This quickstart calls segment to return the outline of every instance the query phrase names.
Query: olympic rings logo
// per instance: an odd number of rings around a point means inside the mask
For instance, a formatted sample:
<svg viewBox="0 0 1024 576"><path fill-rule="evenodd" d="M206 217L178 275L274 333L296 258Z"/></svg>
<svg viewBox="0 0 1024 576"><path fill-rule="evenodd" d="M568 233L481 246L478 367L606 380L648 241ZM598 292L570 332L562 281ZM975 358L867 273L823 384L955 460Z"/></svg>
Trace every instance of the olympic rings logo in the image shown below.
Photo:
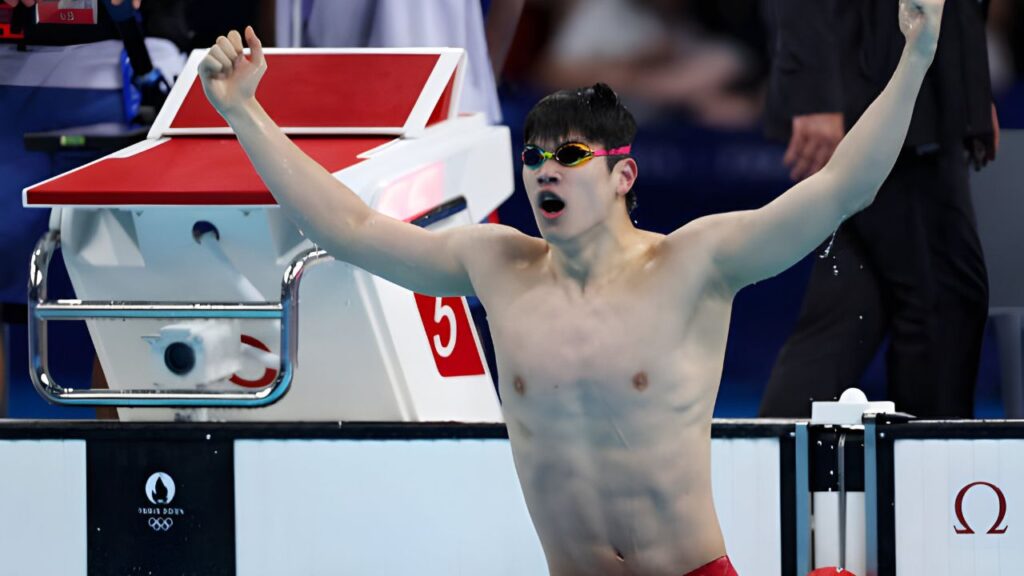
<svg viewBox="0 0 1024 576"><path fill-rule="evenodd" d="M148 520L149 527L155 531L169 531L173 525L173 519L171 518L150 517Z"/></svg>

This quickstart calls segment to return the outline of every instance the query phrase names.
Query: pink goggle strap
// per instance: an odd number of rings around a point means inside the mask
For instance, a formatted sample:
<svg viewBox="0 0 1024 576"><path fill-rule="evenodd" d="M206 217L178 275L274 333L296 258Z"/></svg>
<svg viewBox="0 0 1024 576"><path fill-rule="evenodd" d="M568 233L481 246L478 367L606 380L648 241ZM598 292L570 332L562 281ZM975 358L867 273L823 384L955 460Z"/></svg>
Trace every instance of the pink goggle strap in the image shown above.
<svg viewBox="0 0 1024 576"><path fill-rule="evenodd" d="M629 154L631 150L631 145L627 145L625 146L608 150L601 150L593 151L593 156L601 156L620 155Z"/></svg>

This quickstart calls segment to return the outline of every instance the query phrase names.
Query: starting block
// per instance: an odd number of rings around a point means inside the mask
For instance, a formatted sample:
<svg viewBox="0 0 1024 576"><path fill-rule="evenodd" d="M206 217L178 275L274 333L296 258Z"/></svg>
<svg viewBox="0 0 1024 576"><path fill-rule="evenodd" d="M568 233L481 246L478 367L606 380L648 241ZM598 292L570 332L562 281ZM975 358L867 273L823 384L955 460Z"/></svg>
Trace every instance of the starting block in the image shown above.
<svg viewBox="0 0 1024 576"><path fill-rule="evenodd" d="M283 215L228 127L206 100L196 71L204 51L193 52L145 141L24 190L25 206L54 209L50 231L36 250L29 306L33 382L45 397L55 403L117 406L124 420L337 420L501 422L500 406L465 299L417 295L322 253ZM257 94L261 104L297 145L381 213L433 229L482 222L514 191L509 129L487 125L481 115L456 115L466 59L462 49L267 49L268 69ZM74 390L55 382L48 370L46 322L64 319L85 320L111 390ZM59 244L78 300L46 302L46 266Z"/></svg>

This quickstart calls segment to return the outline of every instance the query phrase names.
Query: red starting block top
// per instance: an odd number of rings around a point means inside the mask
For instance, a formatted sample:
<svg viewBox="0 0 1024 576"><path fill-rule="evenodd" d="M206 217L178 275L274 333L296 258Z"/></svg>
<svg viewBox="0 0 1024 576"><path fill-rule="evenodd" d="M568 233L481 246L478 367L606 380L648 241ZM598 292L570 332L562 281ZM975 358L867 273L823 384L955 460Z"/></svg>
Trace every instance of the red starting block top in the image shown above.
<svg viewBox="0 0 1024 576"><path fill-rule="evenodd" d="M276 205L275 201L248 160L237 139L229 137L208 137L204 138L172 138L137 154L125 157L109 156L95 163L42 183L27 190L27 205ZM310 137L296 138L294 143L332 173L362 161L357 155L393 140L387 136L371 137Z"/></svg>
<svg viewBox="0 0 1024 576"><path fill-rule="evenodd" d="M397 137L417 137L425 127L455 116L462 79L464 55L461 49L394 49L266 50L268 68L256 95L268 113L300 147L332 173L363 161L360 155ZM193 52L152 128L147 141L24 190L25 206L81 205L271 205L275 203L227 126L205 98L196 71L205 50Z"/></svg>
<svg viewBox="0 0 1024 576"><path fill-rule="evenodd" d="M456 98L461 87L463 51L458 49L387 49L361 50L347 49L295 51L267 49L267 71L258 88L257 97L266 111L289 134L329 133L391 134L400 135L414 133L431 124L454 116L457 109ZM149 136L229 133L227 125L207 101L197 76L197 67L205 51L192 54Z"/></svg>

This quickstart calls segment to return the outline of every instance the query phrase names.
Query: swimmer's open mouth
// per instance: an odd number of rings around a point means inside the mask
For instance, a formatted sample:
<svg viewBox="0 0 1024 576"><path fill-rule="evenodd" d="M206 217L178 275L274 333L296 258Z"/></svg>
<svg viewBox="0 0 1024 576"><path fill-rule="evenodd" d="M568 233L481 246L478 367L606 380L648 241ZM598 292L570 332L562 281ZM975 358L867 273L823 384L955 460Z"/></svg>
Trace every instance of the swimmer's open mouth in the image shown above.
<svg viewBox="0 0 1024 576"><path fill-rule="evenodd" d="M554 218L561 214L565 207L565 202L557 195L552 192L544 191L539 195L539 205L544 216L548 218Z"/></svg>

